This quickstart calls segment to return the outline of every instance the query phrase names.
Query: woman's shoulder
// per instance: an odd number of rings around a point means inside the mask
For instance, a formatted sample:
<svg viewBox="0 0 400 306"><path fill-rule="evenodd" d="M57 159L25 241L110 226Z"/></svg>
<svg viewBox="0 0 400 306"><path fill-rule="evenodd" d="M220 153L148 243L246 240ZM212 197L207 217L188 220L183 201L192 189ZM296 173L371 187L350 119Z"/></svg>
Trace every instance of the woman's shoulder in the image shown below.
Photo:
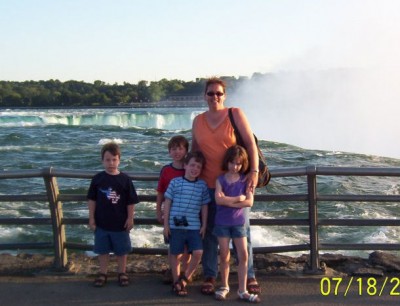
<svg viewBox="0 0 400 306"><path fill-rule="evenodd" d="M200 120L202 118L204 118L206 112L203 112L195 116L193 120L194 122Z"/></svg>
<svg viewBox="0 0 400 306"><path fill-rule="evenodd" d="M245 116L245 115L242 109L238 107L232 107L230 108L232 113L235 118L239 118Z"/></svg>
<svg viewBox="0 0 400 306"><path fill-rule="evenodd" d="M243 130L247 130L251 131L251 129L247 118L244 112L239 108L233 108L232 115L237 127L240 131Z"/></svg>
<svg viewBox="0 0 400 306"><path fill-rule="evenodd" d="M202 113L197 115L196 115L193 120L192 125L193 128L197 125L199 121L204 115L204 113Z"/></svg>

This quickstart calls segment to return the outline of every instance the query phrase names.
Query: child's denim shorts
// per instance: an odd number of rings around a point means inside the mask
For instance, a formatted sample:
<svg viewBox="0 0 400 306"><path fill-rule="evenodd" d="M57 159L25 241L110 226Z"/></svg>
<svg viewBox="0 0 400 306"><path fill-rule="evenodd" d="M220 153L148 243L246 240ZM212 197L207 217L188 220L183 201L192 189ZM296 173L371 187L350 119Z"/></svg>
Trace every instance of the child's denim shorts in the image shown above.
<svg viewBox="0 0 400 306"><path fill-rule="evenodd" d="M202 239L199 230L172 229L171 230L171 236L169 237L170 249L170 253L173 255L183 254L185 245L187 245L188 253L198 250L203 250Z"/></svg>
<svg viewBox="0 0 400 306"><path fill-rule="evenodd" d="M124 231L118 232L109 231L96 227L94 238L94 252L101 255L106 254L113 252L116 256L120 256L129 254L132 250L130 237L128 232Z"/></svg>
<svg viewBox="0 0 400 306"><path fill-rule="evenodd" d="M235 226L229 226L215 225L213 230L213 234L218 237L234 238L238 238L247 237L246 229L245 226L241 225Z"/></svg>

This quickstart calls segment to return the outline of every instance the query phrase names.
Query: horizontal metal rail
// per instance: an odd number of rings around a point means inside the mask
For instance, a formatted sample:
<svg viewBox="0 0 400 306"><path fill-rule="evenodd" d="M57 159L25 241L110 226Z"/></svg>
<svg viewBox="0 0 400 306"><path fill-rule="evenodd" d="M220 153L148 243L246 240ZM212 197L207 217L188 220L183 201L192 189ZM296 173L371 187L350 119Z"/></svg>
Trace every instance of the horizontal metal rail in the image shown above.
<svg viewBox="0 0 400 306"><path fill-rule="evenodd" d="M0 244L0 250L20 250L24 249L25 250L29 249L30 250L35 249L42 250L55 248L53 247L55 246L51 243L44 243L37 242L35 243L24 243L12 244L8 243Z"/></svg>
<svg viewBox="0 0 400 306"><path fill-rule="evenodd" d="M400 244L351 244L341 244L325 243L320 241L318 235L320 228L327 226L349 227L354 226L400 226L400 219L361 219L319 218L318 213L318 203L329 202L400 202L400 195L346 194L339 195L327 194L320 194L317 189L317 178L333 176L377 176L400 177L400 168L371 168L305 166L305 167L271 169L273 180L278 178L303 177L307 179L304 181L306 193L270 194L256 194L255 201L272 202L293 202L308 203L308 218L298 219L289 218L279 219L250 219L251 225L264 226L301 226L309 229L309 242L302 244L298 244L278 246L267 246L254 248L254 254L305 251L310 251L310 270L315 272L319 271L319 250L400 250ZM84 225L89 224L87 218L67 218L63 216L62 202L86 202L86 194L61 194L57 185L57 178L85 179L90 180L97 171L81 170L57 169L51 167L37 170L0 171L0 179L14 179L43 178L45 185L43 194L19 194L18 183L12 194L0 194L0 202L48 202L51 217L47 218L0 218L0 225L33 225L37 226L50 225L53 229L53 242L19 243L0 243L0 250L45 249L53 249L55 256L55 265L61 268L66 266L67 260L67 250L92 250L93 245L72 242L68 241L65 234L66 226ZM158 181L158 173L131 173L126 173L135 181ZM139 254L167 254L167 250L163 248L133 248L132 252ZM135 218L135 225L159 225L156 218ZM144 195L139 194L139 201L144 202L156 202L156 194Z"/></svg>
<svg viewBox="0 0 400 306"><path fill-rule="evenodd" d="M372 244L373 243L369 244L368 243L362 244L327 244L323 243L325 244L321 244L321 249L328 250L387 250L398 251L400 248L400 244L376 244L378 243Z"/></svg>

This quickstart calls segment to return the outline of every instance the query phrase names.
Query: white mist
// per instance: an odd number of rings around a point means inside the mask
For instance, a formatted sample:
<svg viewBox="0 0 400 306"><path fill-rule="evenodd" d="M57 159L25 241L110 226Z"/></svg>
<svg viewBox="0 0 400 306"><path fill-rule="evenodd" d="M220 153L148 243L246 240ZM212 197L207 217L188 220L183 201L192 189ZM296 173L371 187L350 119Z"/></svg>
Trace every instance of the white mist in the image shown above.
<svg viewBox="0 0 400 306"><path fill-rule="evenodd" d="M297 71L268 74L261 77L244 82L236 92L232 94L229 104L240 106L246 113L253 129L260 139L287 143L309 149L316 149L338 151L344 151L400 158L399 134L400 130L399 118L400 112L400 72L396 71L372 69L328 69L317 71Z"/></svg>

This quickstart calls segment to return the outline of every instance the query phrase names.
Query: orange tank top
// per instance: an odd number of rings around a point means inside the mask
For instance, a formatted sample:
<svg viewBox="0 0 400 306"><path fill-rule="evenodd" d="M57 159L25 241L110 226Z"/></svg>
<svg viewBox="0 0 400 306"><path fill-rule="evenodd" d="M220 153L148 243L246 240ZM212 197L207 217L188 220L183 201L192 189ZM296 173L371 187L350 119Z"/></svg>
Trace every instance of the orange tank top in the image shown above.
<svg viewBox="0 0 400 306"><path fill-rule="evenodd" d="M213 129L208 125L206 118L205 113L201 113L197 118L193 127L192 133L199 147L199 149L205 157L206 161L205 167L203 168L201 176L206 182L209 188L215 188L217 178L222 172L222 165L223 157L227 149L236 143L236 138L234 134L234 130L227 115L221 124L217 128Z"/></svg>

